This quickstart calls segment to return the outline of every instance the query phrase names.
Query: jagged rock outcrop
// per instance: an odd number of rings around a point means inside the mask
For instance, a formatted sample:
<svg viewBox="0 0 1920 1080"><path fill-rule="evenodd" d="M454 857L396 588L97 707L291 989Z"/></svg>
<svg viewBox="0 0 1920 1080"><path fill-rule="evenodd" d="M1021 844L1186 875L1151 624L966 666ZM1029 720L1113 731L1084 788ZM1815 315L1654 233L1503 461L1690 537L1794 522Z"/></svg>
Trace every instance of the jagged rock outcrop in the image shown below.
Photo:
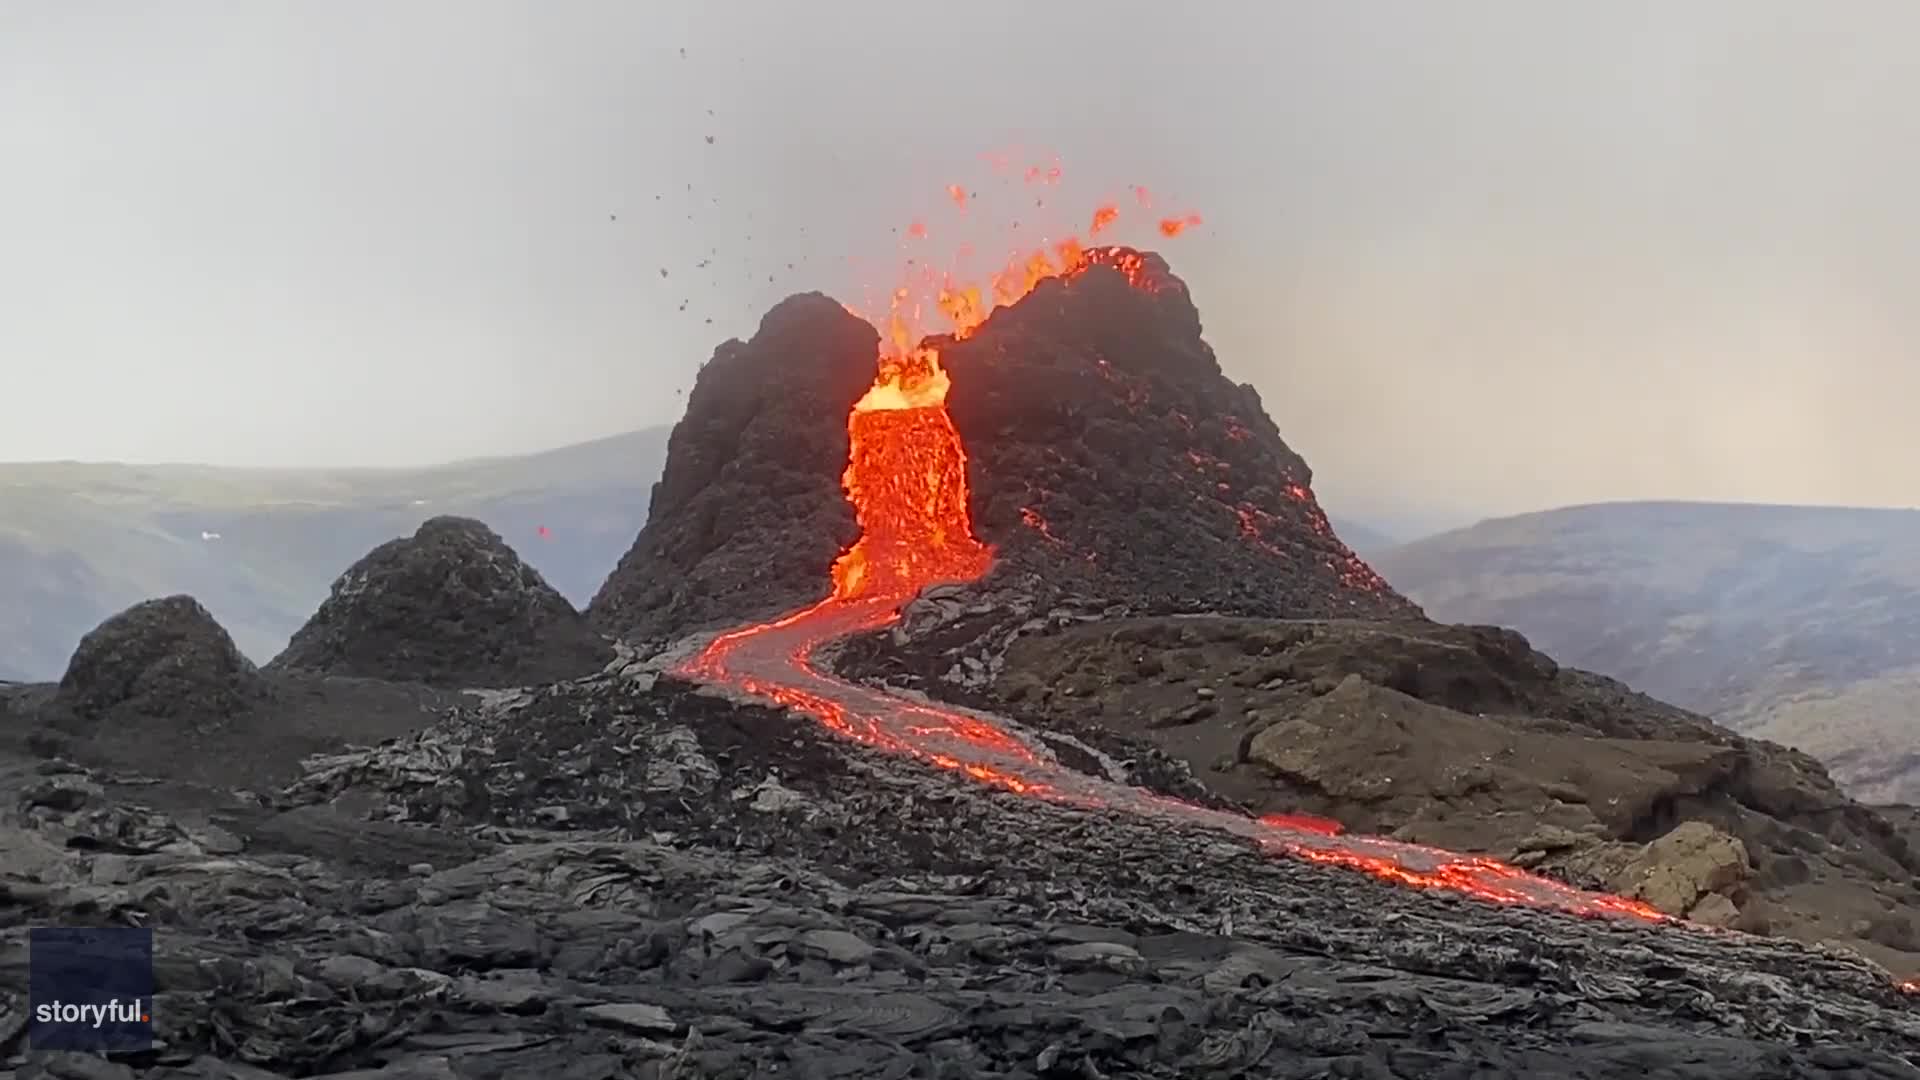
<svg viewBox="0 0 1920 1080"><path fill-rule="evenodd" d="M1544 870L1586 887L1646 901L1658 910L1708 926L1790 931L1820 928L1818 912L1791 912L1775 926L1761 920L1747 920L1741 906L1754 898L1748 889L1754 875L1747 848L1740 839L1700 820L1687 820L1651 842L1636 844L1608 841L1593 832L1578 832L1548 823L1519 842L1516 864ZM1902 944L1877 941L1869 931L1854 929L1850 935L1883 948L1903 949ZM1819 939L1818 933L1801 933L1802 937Z"/></svg>
<svg viewBox="0 0 1920 1080"><path fill-rule="evenodd" d="M1523 835L1544 824L1617 836L1628 835L1659 808L1687 796L1698 796L1732 772L1738 755L1731 749L1693 741L1611 739L1522 729L1491 718L1448 709L1353 675L1292 709L1271 709L1248 727L1246 761L1266 773L1304 809L1337 818L1363 832L1390 831L1411 841L1458 849L1509 851Z"/></svg>
<svg viewBox="0 0 1920 1080"><path fill-rule="evenodd" d="M820 293L791 296L769 311L750 342L727 341L702 368L689 396L686 414L672 431L663 476L653 489L647 525L591 602L586 613L595 625L610 633L636 639L658 639L798 607L828 595L833 561L859 534L841 483L849 455L848 414L876 377L878 337L872 327Z"/></svg>
<svg viewBox="0 0 1920 1080"><path fill-rule="evenodd" d="M226 630L197 600L184 594L141 602L107 619L81 639L57 688L54 703L83 725L95 725L115 718L160 720L186 728L214 728L269 701L273 694L257 667L241 653Z"/></svg>
<svg viewBox="0 0 1920 1080"><path fill-rule="evenodd" d="M577 677L599 670L615 656L611 643L592 630L577 611L489 527L473 519L444 516L427 520L412 536L381 544L340 576L314 616L294 635L283 652L267 665L268 671L305 672L373 678L451 688L523 685Z"/></svg>
<svg viewBox="0 0 1920 1080"><path fill-rule="evenodd" d="M1671 914L1692 916L1705 896L1718 893L1725 900L1729 892L1750 878L1751 869L1745 845L1738 839L1701 821L1685 821L1649 844L1615 880L1619 892L1647 900L1656 907Z"/></svg>

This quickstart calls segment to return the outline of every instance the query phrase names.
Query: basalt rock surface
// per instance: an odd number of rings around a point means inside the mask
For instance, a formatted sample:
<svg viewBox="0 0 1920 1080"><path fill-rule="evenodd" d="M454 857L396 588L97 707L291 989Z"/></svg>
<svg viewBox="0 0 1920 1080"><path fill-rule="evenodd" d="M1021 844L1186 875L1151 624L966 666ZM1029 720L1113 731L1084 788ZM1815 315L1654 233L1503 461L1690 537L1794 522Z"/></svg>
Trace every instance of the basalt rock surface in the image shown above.
<svg viewBox="0 0 1920 1080"><path fill-rule="evenodd" d="M878 337L872 327L820 293L792 296L769 311L750 342L729 341L719 347L698 375L684 415L671 434L662 478L653 488L647 525L587 607L592 623L612 634L639 641L662 641L692 630L727 625L811 603L829 593L831 564L859 533L841 484L849 453L848 414L876 376Z"/></svg>
<svg viewBox="0 0 1920 1080"><path fill-rule="evenodd" d="M0 777L0 1054L20 1051L28 923L149 924L158 942L157 1050L118 1062L52 1054L9 1061L17 1077L619 1077L1096 1077L1920 1077L1920 1014L1882 972L1851 954L1722 931L1574 917L1456 899L1267 855L1223 835L992 792L959 776L847 744L804 718L731 703L646 674L621 673L536 691L497 694L406 740L319 760L285 793L190 825L61 766Z"/></svg>
<svg viewBox="0 0 1920 1080"><path fill-rule="evenodd" d="M477 520L444 516L427 520L413 535L380 545L338 577L328 598L268 667L269 671L302 672L416 682L444 688L533 684L574 677L598 670L613 659L614 648L492 530Z"/></svg>

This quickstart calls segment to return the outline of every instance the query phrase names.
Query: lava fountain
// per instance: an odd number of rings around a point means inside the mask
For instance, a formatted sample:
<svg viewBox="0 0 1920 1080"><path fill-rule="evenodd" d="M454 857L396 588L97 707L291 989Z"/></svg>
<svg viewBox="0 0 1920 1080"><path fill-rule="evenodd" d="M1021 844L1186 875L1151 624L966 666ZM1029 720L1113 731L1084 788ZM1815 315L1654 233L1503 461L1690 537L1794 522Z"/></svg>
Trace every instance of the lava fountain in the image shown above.
<svg viewBox="0 0 1920 1080"><path fill-rule="evenodd" d="M850 456L842 481L862 535L832 566L833 593L818 603L774 620L721 634L676 670L683 677L732 687L808 714L835 732L860 743L957 771L997 788L1086 808L1110 808L1200 824L1253 839L1269 850L1415 887L1453 891L1497 903L1551 907L1580 914L1667 918L1645 903L1580 891L1493 860L1370 837L1349 836L1319 820L1275 816L1259 820L1195 806L1061 766L1043 746L1025 740L992 716L931 705L838 678L817 668L812 658L822 644L896 621L902 605L931 584L977 580L992 566L992 551L971 532L965 451L945 405L952 378L916 330L925 308L904 288L895 290L883 331L876 380L848 415ZM1099 265L1115 269L1139 288L1152 289L1137 252L1121 247L1088 247L1071 238L1024 254L980 287L939 280L932 301L957 339L972 335L995 306L1014 303L1048 278L1075 276ZM1173 237L1201 220L1191 215L1160 221L1161 234ZM1118 208L1106 204L1094 212L1092 233L1112 225Z"/></svg>
<svg viewBox="0 0 1920 1080"><path fill-rule="evenodd" d="M875 384L854 406L849 416L850 461L842 481L862 532L859 540L833 565L834 596L842 602L875 595L903 601L933 581L971 581L985 574L992 554L970 531L965 451L944 405L950 382L935 350L917 347L904 355L883 358Z"/></svg>

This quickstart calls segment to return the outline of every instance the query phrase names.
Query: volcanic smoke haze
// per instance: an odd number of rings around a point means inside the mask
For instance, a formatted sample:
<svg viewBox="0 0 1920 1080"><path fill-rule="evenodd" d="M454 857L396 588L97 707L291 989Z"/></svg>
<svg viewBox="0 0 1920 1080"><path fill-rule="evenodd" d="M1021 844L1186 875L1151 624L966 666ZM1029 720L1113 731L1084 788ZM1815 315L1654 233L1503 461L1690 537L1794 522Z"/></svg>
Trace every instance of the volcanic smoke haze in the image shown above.
<svg viewBox="0 0 1920 1080"><path fill-rule="evenodd" d="M0 426L0 459L77 457L257 464L405 464L535 449L677 418L698 363L787 293L818 288L869 312L898 281L916 220L943 261L971 242L983 267L1033 233L1086 229L1091 209L1113 199L1135 245L1153 239L1130 184L1206 221L1167 247L1233 377L1253 382L1332 506L1355 514L1413 503L1454 518L1622 496L1911 504L1913 461L1893 443L1920 385L1912 294L1920 278L1913 209L1920 73L1903 61L1920 9L1890 0L1827 8L1761 0L1542 7L1519 0L1380 7L985 2L933 19L917 6L408 2L370 25L347 10L180 4L7 5L0 16L0 135L13 150L0 185L0 273L10 397L36 403ZM984 153L1063 165L1061 182L1036 193L992 170ZM965 213L946 196L950 183L980 197Z"/></svg>

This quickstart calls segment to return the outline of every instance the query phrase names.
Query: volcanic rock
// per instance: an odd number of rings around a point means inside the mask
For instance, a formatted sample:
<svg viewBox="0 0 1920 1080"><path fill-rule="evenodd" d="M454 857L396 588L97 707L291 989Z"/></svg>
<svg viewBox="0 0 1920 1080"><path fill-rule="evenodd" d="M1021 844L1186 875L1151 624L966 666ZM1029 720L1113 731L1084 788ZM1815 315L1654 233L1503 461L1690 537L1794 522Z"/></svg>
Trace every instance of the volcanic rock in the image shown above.
<svg viewBox="0 0 1920 1080"><path fill-rule="evenodd" d="M125 1062L35 1053L17 1075L271 1080L288 1076L422 1077L923 1076L1440 1077L1920 1077L1910 999L1858 956L1785 941L1464 901L1258 852L1240 841L1173 824L991 792L953 773L852 745L804 717L736 705L671 680L615 675L492 696L408 738L321 760L271 804L233 810L219 819L239 848L154 808L107 796L83 773L50 775L63 795L0 790L0 851L33 855L0 859L0 1055L21 1048L28 924L145 924L163 941L154 1052ZM127 847L110 853L69 838L119 834Z"/></svg>
<svg viewBox="0 0 1920 1080"><path fill-rule="evenodd" d="M821 293L792 296L769 311L750 342L727 341L702 368L688 399L687 411L670 436L662 479L653 488L647 525L588 606L587 615L602 630L637 640L663 640L698 628L735 623L819 600L831 589L830 567L859 532L840 482L849 454L848 414L876 377L878 337L873 328Z"/></svg>
<svg viewBox="0 0 1920 1080"><path fill-rule="evenodd" d="M476 520L442 515L424 522L412 537L392 540L375 548L335 580L329 597L268 666L268 671L302 671L421 683L446 688L521 685L571 678L599 670L614 658L614 648L492 530Z"/></svg>
<svg viewBox="0 0 1920 1080"><path fill-rule="evenodd" d="M1252 385L1231 383L1206 341L1188 290L1157 254L1103 248L1085 271L1041 282L1025 299L996 312L966 341L934 340L953 382L946 407L968 453L974 531L997 550L999 580L1033 575L1052 593L1098 596L1139 613L1207 612L1275 617L1404 616L1419 613L1337 538L1311 490L1312 470L1283 440Z"/></svg>
<svg viewBox="0 0 1920 1080"><path fill-rule="evenodd" d="M1608 679L1557 666L1510 630L1425 623L1191 618L1106 618L1085 609L1030 609L979 679L963 675L954 657L972 656L978 624L1003 625L1022 601L1001 591L998 606L982 612L971 590L931 590L893 630L848 642L835 653L837 670L923 690L1045 730L1085 733L1095 726L1112 733L1105 752L1118 759L1147 760L1129 741L1178 760L1207 792L1253 813L1329 818L1348 830L1493 855L1588 888L1639 896L1674 914L1852 947L1905 973L1920 972L1920 856L1884 817L1848 799L1816 761L1794 750L1740 737L1708 720L1634 693Z"/></svg>
<svg viewBox="0 0 1920 1080"><path fill-rule="evenodd" d="M1492 719L1453 711L1369 682L1357 673L1296 709L1274 716L1247 739L1247 761L1270 772L1295 806L1317 814L1338 810L1339 820L1364 832L1387 832L1415 842L1460 849L1508 851L1542 824L1626 836L1659 807L1701 793L1732 770L1735 752L1705 743L1609 739L1519 730ZM1532 813L1502 814L1520 806Z"/></svg>
<svg viewBox="0 0 1920 1080"><path fill-rule="evenodd" d="M1748 900L1752 869L1744 842L1703 821L1689 819L1646 845L1605 841L1593 833L1573 832L1548 824L1520 842L1515 864L1555 873L1579 886L1644 900L1661 911L1707 925L1728 927L1743 919L1739 903ZM1783 922L1806 929L1819 923L1789 917ZM1874 941L1868 930L1854 929L1852 937Z"/></svg>
<svg viewBox="0 0 1920 1080"><path fill-rule="evenodd" d="M1663 911L1678 915L1689 914L1708 893L1724 894L1747 879L1751 872L1745 845L1739 840L1701 821L1686 821L1648 845L1642 855L1626 868L1621 885L1632 882L1631 888L1618 888L1619 892L1645 899Z"/></svg>
<svg viewBox="0 0 1920 1080"><path fill-rule="evenodd" d="M213 728L268 701L272 694L257 667L241 653L228 633L200 603L190 596L178 595L141 602L107 619L81 639L58 686L55 701L82 724L91 726L117 718L159 720L191 728Z"/></svg>

